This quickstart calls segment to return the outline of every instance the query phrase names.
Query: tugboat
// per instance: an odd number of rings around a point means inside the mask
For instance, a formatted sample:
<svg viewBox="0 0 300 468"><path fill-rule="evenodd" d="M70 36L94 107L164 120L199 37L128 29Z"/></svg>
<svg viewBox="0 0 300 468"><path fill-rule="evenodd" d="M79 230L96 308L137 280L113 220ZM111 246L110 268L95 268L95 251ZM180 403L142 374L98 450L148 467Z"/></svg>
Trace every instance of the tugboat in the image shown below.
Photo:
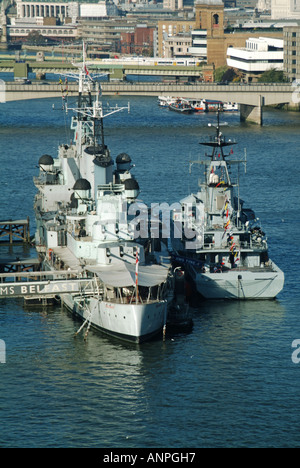
<svg viewBox="0 0 300 468"><path fill-rule="evenodd" d="M184 267L197 292L206 299L274 299L282 289L284 284L284 275L280 268L269 258L267 240L266 235L258 224L254 211L244 207L244 201L239 198L239 180L234 182L228 168L246 162L242 160L228 160L233 151L225 155L225 148L237 144L231 140L227 140L220 130L220 122L218 113L216 129L216 135L201 144L210 147L212 151L207 160L194 161L190 164L201 164L205 167L204 181L199 192L191 195L180 202L180 210L174 211L173 224L184 215L189 216L190 228L188 239L181 240L180 235L174 235L171 242L172 253L174 262ZM191 230L196 238L191 242Z"/></svg>
<svg viewBox="0 0 300 468"><path fill-rule="evenodd" d="M135 232L136 220L129 209L136 203L140 185L131 173L132 166L130 156L125 152L116 157L116 167L104 140L103 121L104 117L128 108L109 108L106 113L99 97L100 91L99 83L88 73L84 58L77 75L79 86L77 106L71 110L76 114L72 117L71 128L74 132L73 142L59 146L57 159L45 154L39 160L39 175L33 179L38 191L35 197L34 207L37 227L35 241L43 269L49 271L58 271L76 271L76 278L91 278L91 286L83 292L62 294L58 297L64 305L84 322L79 330L92 327L126 341L141 343L160 333L164 334L167 318L167 307L169 298L173 298L173 284L170 257L167 249L162 242L154 249L150 238L139 239ZM69 110L65 92L65 109ZM67 92L67 78L64 87Z"/></svg>

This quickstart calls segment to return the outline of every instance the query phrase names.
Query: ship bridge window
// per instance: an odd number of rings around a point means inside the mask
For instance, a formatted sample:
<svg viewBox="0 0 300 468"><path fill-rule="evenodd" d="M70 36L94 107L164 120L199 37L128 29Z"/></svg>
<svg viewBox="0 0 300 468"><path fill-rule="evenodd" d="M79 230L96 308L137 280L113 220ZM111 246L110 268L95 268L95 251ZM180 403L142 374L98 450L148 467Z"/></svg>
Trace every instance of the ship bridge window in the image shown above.
<svg viewBox="0 0 300 468"><path fill-rule="evenodd" d="M204 245L207 246L211 245L213 242L213 235L205 235L204 238Z"/></svg>

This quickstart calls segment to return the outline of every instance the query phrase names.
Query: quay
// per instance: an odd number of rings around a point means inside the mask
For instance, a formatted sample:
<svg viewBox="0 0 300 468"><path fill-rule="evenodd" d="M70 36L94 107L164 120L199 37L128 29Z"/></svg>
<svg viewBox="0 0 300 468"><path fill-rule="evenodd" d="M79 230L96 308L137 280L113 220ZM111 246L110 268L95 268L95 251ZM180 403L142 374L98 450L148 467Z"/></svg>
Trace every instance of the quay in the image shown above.
<svg viewBox="0 0 300 468"><path fill-rule="evenodd" d="M180 96L188 98L201 99L210 99L219 100L225 102L235 102L239 104L240 108L240 117L241 121L250 121L260 125L263 123L263 106L287 104L299 108L299 104L293 103L293 94L295 90L291 84L237 84L219 85L215 83L180 84L152 83L145 82L141 83L131 82L101 82L102 95L139 96ZM77 84L70 82L68 85L67 91L57 82L38 84L22 84L7 82L2 82L3 87L0 102L4 103L12 101L61 97L63 95L76 96L78 92Z"/></svg>
<svg viewBox="0 0 300 468"><path fill-rule="evenodd" d="M10 220L0 221L0 242L8 242L13 245L13 242L17 242L30 243L30 222L28 216L26 219L16 220Z"/></svg>

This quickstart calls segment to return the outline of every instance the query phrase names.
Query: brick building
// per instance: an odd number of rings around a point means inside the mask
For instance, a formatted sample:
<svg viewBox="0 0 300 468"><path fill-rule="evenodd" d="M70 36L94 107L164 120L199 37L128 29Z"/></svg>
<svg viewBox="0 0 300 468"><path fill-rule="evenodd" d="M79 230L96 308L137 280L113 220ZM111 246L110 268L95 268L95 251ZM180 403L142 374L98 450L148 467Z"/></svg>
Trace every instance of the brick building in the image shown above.
<svg viewBox="0 0 300 468"><path fill-rule="evenodd" d="M150 28L145 26L137 26L133 32L121 32L120 39L120 50L122 54L127 54L131 55L133 54L147 56L152 56L153 54L154 32L154 28Z"/></svg>
<svg viewBox="0 0 300 468"><path fill-rule="evenodd" d="M207 63L212 65L216 68L227 65L227 51L228 47L245 47L248 37L258 37L262 36L262 31L242 31L226 32L224 29L224 5L222 0L195 0L195 18L193 21L177 20L162 20L158 22L158 52L159 56L166 57L166 43L170 41L170 37L185 33L194 31L205 33L206 37L206 43ZM268 31L268 37L281 38L282 40L283 34L282 30Z"/></svg>

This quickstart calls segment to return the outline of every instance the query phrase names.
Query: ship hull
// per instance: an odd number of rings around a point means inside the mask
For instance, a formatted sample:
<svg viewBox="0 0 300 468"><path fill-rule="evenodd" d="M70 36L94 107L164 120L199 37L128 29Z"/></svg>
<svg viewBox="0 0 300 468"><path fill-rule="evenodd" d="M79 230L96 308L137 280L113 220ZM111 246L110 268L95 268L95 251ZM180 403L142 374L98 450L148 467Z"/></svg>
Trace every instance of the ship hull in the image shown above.
<svg viewBox="0 0 300 468"><path fill-rule="evenodd" d="M161 301L142 304L139 303L125 304L113 302L102 301L92 297L88 299L88 307L82 307L79 296L63 295L61 299L65 307L77 317L81 320L90 322L92 328L96 329L106 334L128 342L139 343L147 341L162 332L167 318L167 305L166 301Z"/></svg>
<svg viewBox="0 0 300 468"><path fill-rule="evenodd" d="M192 268L188 270L198 293L206 299L219 299L242 300L251 300L274 299L280 292L283 288L284 284L284 273L273 263L273 271L270 272L245 270L232 270L227 272L213 273L201 273Z"/></svg>

